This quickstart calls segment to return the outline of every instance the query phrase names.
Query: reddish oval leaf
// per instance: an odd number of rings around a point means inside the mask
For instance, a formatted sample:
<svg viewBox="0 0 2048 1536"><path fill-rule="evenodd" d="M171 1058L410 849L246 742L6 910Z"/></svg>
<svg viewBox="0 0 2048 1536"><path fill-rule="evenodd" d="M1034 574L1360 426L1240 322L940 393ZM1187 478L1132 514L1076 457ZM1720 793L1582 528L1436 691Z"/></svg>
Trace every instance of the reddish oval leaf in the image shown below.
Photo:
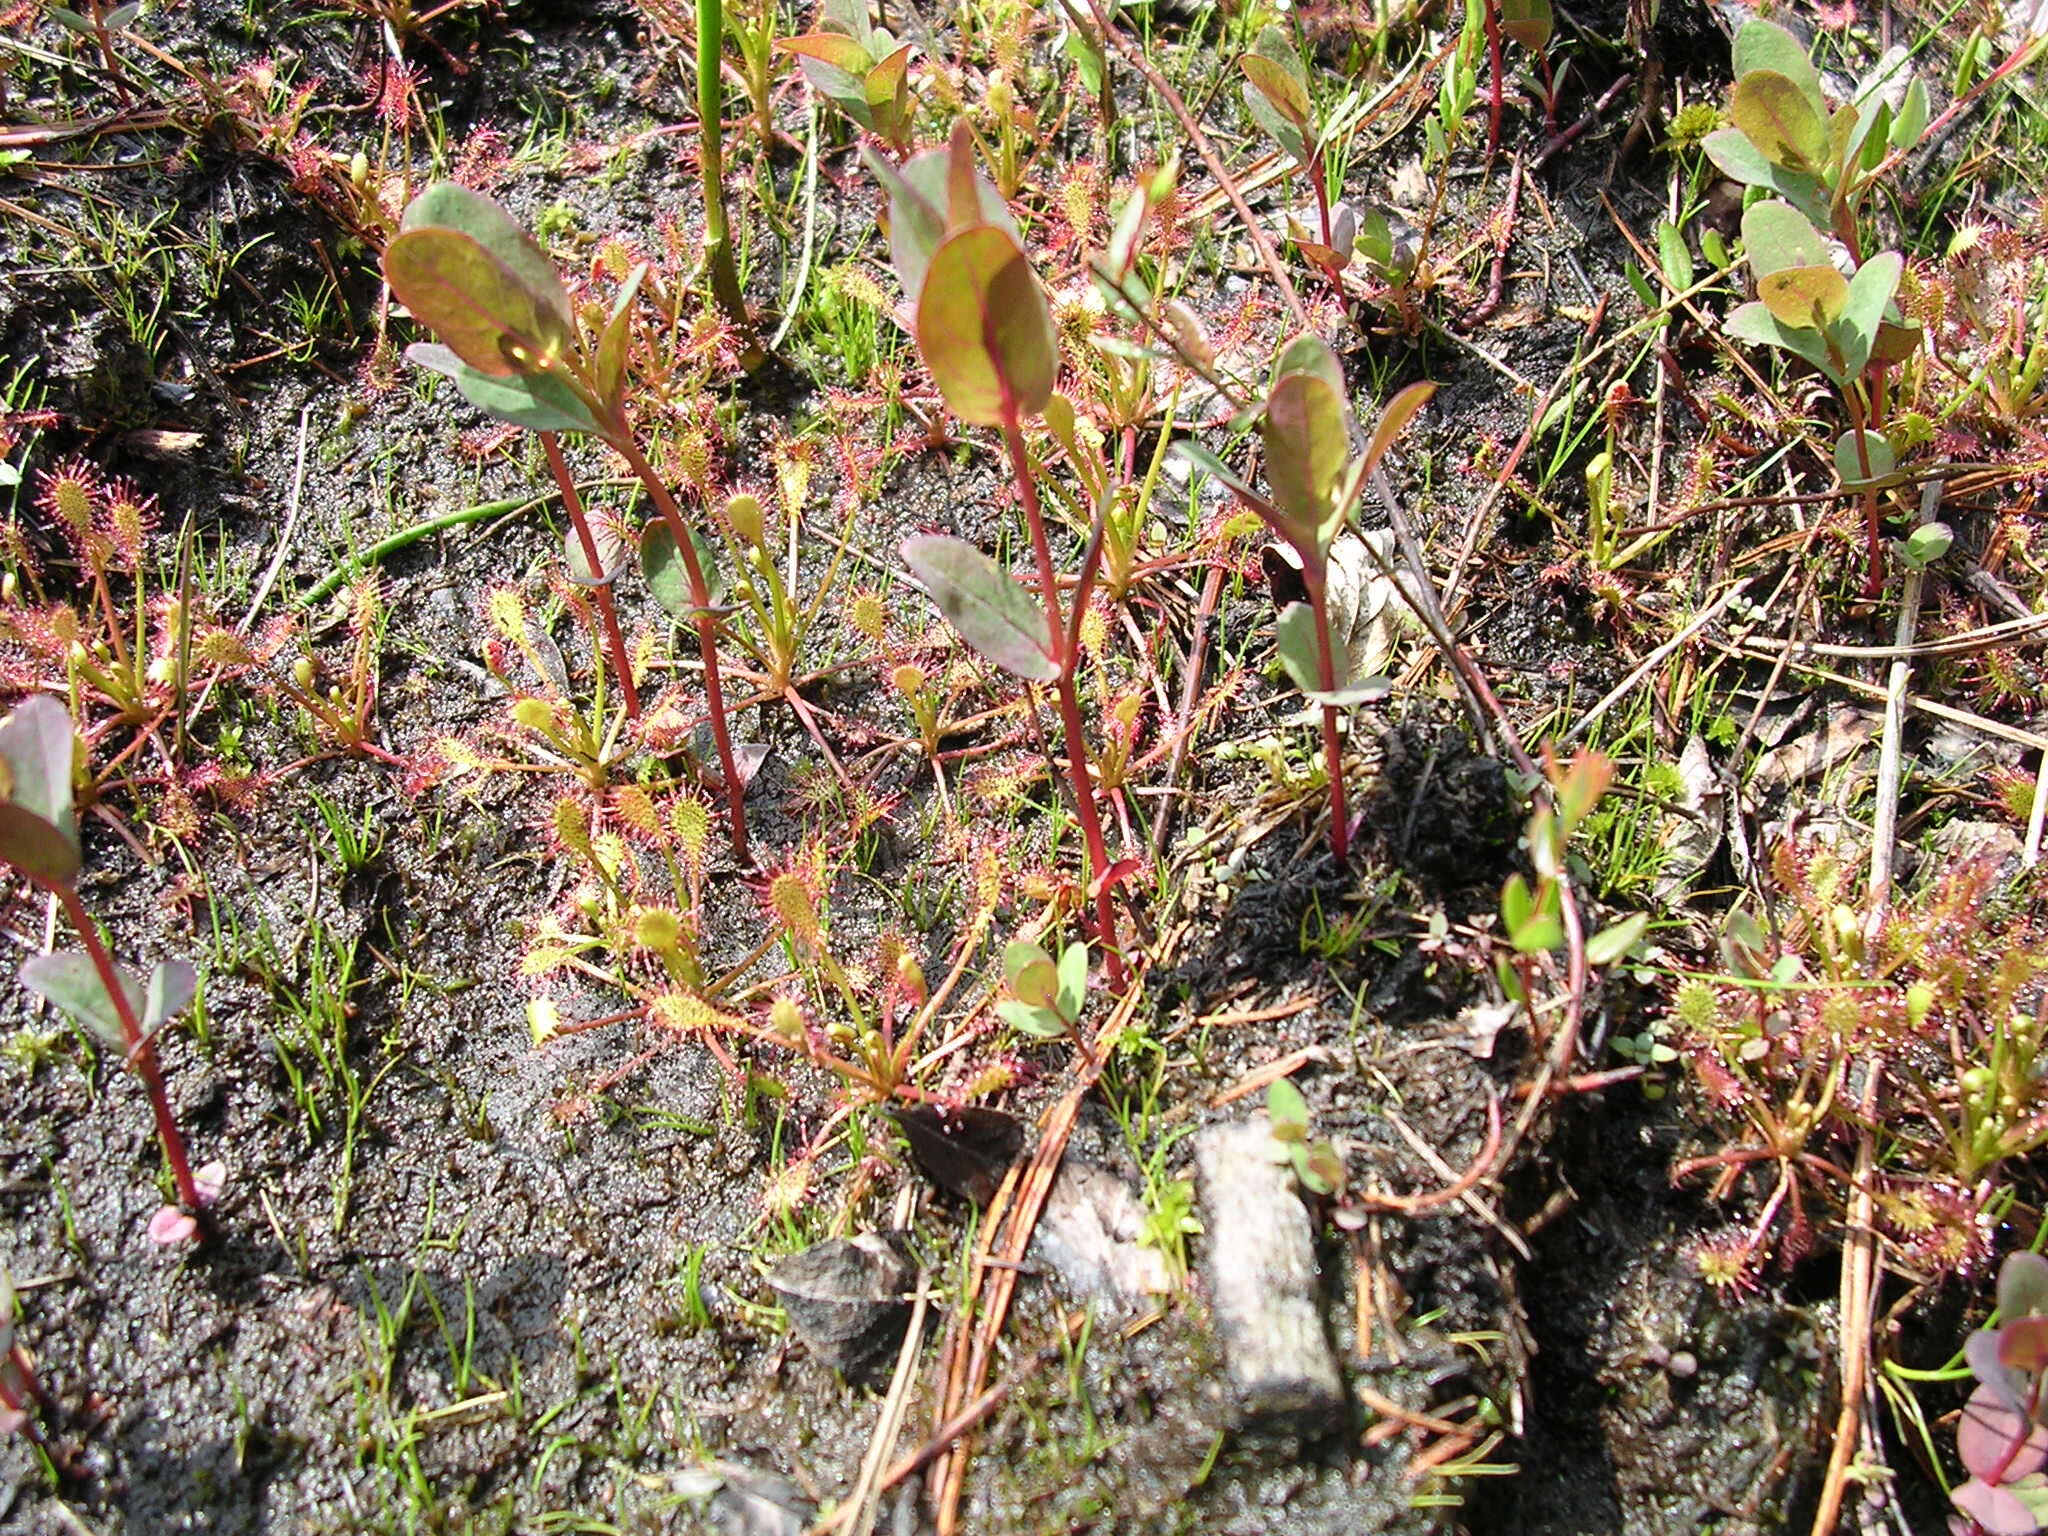
<svg viewBox="0 0 2048 1536"><path fill-rule="evenodd" d="M547 303L474 238L449 229L424 228L401 233L385 248L383 272L394 293L458 358L483 374L499 377L547 373L569 348L571 333Z"/></svg>
<svg viewBox="0 0 2048 1536"><path fill-rule="evenodd" d="M1051 396L1058 368L1057 341L1045 296L1020 247L1008 232L991 224L973 224L950 235L933 251L918 299L916 329L919 348L950 409L964 421L979 425L999 425L1005 420L1005 397L1019 418L1040 413Z"/></svg>

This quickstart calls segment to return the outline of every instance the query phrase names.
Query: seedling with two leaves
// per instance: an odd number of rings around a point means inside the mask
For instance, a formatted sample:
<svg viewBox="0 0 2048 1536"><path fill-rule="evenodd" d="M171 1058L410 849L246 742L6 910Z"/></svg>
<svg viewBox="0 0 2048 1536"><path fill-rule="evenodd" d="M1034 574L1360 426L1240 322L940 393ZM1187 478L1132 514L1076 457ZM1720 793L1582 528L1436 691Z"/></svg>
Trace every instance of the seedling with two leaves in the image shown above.
<svg viewBox="0 0 2048 1536"><path fill-rule="evenodd" d="M1613 762L1597 752L1582 752L1563 765L1545 748L1544 769L1550 788L1549 803L1538 805L1529 818L1526 841L1535 876L1533 884L1519 872L1510 876L1503 889L1499 911L1509 950L1497 957L1496 972L1504 992L1512 1001L1533 1011L1533 977L1538 958L1564 945L1563 899L1569 841L1604 796L1613 774ZM1594 965L1612 964L1636 945L1647 930L1648 916L1636 912L1587 940L1586 959Z"/></svg>
<svg viewBox="0 0 2048 1536"><path fill-rule="evenodd" d="M908 68L914 44L897 42L887 30L869 24L867 0L825 0L818 31L776 41L777 50L796 56L809 84L859 127L880 137L900 156L909 150L916 104L909 87Z"/></svg>
<svg viewBox="0 0 2048 1536"><path fill-rule="evenodd" d="M1036 600L979 549L956 536L924 535L904 541L904 561L963 640L990 662L1030 684L1052 684L1058 701L1076 805L1089 855L1089 884L1107 976L1113 989L1123 986L1112 887L1133 868L1128 860L1112 864L1104 840L1075 679L1081 649L1078 635L1101 564L1103 537L1099 507L1066 614L1022 426L1025 419L1045 412L1052 398L1060 358L1050 310L1001 195L977 170L966 123L956 124L948 149L919 155L898 169L870 151L867 162L888 191L892 259L905 292L914 296L916 343L949 408L965 423L1001 428L1037 567Z"/></svg>
<svg viewBox="0 0 2048 1536"><path fill-rule="evenodd" d="M1270 1130L1282 1159L1290 1163L1301 1186L1317 1196L1341 1196L1347 1180L1343 1160L1332 1143L1310 1139L1310 1112L1303 1096L1290 1080L1282 1076L1268 1085L1267 1112Z"/></svg>
<svg viewBox="0 0 2048 1536"><path fill-rule="evenodd" d="M633 679L606 582L614 572L584 516L553 437L564 431L596 436L624 458L654 503L682 560L704 674L706 701L723 780L731 840L737 860L749 864L744 807L745 785L733 751L718 662L717 613L696 544L675 499L641 449L628 407L633 305L649 270L643 265L626 280L598 337L584 337L558 272L516 222L496 202L451 183L438 183L414 198L383 258L384 273L394 293L442 342L409 347L408 358L453 380L466 399L493 417L541 433L572 522L573 555L591 575L607 644L631 713L638 714Z"/></svg>
<svg viewBox="0 0 2048 1536"><path fill-rule="evenodd" d="M1388 448L1434 393L1432 383L1411 384L1393 396L1364 449L1356 451L1357 428L1348 404L1341 365L1333 350L1317 336L1303 333L1282 349L1260 420L1270 498L1254 492L1213 455L1189 442L1175 449L1224 484L1292 551L1307 599L1284 607L1276 625L1277 654L1287 675L1321 711L1325 766L1331 793L1331 851L1340 866L1348 861L1349 827L1343 776L1340 722L1349 707L1384 696L1386 679L1340 676L1337 660L1341 646L1331 624L1329 581L1333 546L1357 518L1366 483Z"/></svg>
<svg viewBox="0 0 2048 1536"><path fill-rule="evenodd" d="M1701 147L1721 172L1746 186L1763 189L1792 205L1818 229L1832 232L1853 254L1860 256L1859 205L1875 183L1889 151L1908 150L1918 143L1928 124L1928 97L1924 83L1916 77L1906 83L1895 104L1888 98L1888 76L1876 71L1859 84L1851 102L1830 110L1818 74L1796 37L1777 23L1752 18L1738 31L1733 48L1734 83L1727 111L1732 125L1707 135Z"/></svg>
<svg viewBox="0 0 2048 1536"><path fill-rule="evenodd" d="M1004 956L1005 976L1013 996L996 1004L997 1014L1023 1034L1040 1039L1068 1038L1086 1055L1090 1049L1078 1028L1085 1005L1089 964L1088 947L1084 941L1074 940L1063 949L1057 961L1041 945L1019 938L1007 944Z"/></svg>
<svg viewBox="0 0 2048 1536"><path fill-rule="evenodd" d="M1334 279L1349 263L1352 246L1361 226L1358 215L1344 203L1331 203L1325 152L1354 130L1366 106L1363 94L1354 91L1329 111L1318 110L1298 51L1280 26L1263 27L1251 51L1238 61L1246 80L1241 95L1253 120L1308 179L1316 201L1317 229L1314 238L1294 228L1289 231L1302 255Z"/></svg>
<svg viewBox="0 0 2048 1536"><path fill-rule="evenodd" d="M196 972L187 961L160 961L145 981L113 960L75 886L83 862L72 809L72 778L79 747L64 707L45 695L27 699L0 727L0 859L57 900L86 949L34 956L21 967L20 980L31 990L64 1011L120 1057L144 1084L178 1203L162 1207L148 1223L151 1239L169 1245L198 1236L200 1215L217 1200L225 1179L225 1165L215 1163L194 1172L163 1082L154 1047L154 1034L197 996Z"/></svg>

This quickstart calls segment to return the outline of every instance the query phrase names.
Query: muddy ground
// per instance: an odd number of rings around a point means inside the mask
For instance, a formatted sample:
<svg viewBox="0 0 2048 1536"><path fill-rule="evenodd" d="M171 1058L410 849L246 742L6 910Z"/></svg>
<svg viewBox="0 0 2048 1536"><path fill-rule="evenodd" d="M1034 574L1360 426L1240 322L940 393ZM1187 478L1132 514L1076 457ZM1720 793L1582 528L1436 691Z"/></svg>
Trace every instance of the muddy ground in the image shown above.
<svg viewBox="0 0 2048 1536"><path fill-rule="evenodd" d="M701 1044L628 1023L535 1046L521 957L574 878L547 831L550 789L511 771L415 788L404 770L325 753L299 718L251 685L231 687L193 736L232 768L273 772L257 794L202 801L196 828L166 837L162 786L140 782L85 823L88 901L126 957L190 956L204 979L204 1019L166 1034L164 1065L194 1149L231 1167L207 1243L171 1253L144 1242L157 1159L139 1086L11 989L0 1162L0 1254L21 1288L22 1336L49 1387L61 1473L18 1436L0 1447L0 1530L44 1532L799 1530L852 1485L881 1409L875 1380L845 1378L784 1330L766 1268L836 1226L883 1227L901 1189L918 1191L909 1244L938 1292L927 1361L949 1326L974 1208L927 1186L880 1115L817 1161L800 1201L771 1196L840 1102L828 1074L762 1052L745 1087ZM961 1517L966 1531L1682 1533L1786 1528L1813 1499L1832 1406L1826 1261L1725 1299L1699 1284L1690 1246L1725 1215L1667 1177L1696 1135L1683 1100L1626 1086L1561 1104L1473 1201L1343 1234L1319 1224L1320 1301L1351 1397L1343 1413L1271 1434L1240 1426L1222 1389L1197 1233L1185 1287L1064 1343L1074 1297L1042 1272L1026 1279L997 1371L1013 1388L979 1428ZM39 155L102 169L10 183L9 198L69 231L123 215L163 262L124 274L43 225L0 213L0 354L16 411L47 410L16 505L33 523L34 470L79 453L157 496L162 559L187 527L224 614L238 619L290 528L263 618L292 615L333 665L348 635L298 597L373 542L445 509L544 494L545 470L525 443L473 453L485 424L459 404L360 373L381 317L372 256L267 152L230 129L115 125ZM1258 1112L1256 1094L1212 1105L1250 1070L1297 1051L1316 1134L1341 1140L1353 1177L1411 1193L1446 1183L1393 1118L1455 1172L1481 1154L1488 1105L1530 1074L1530 1043L1515 1026L1478 1043L1461 1017L1487 982L1441 935L1492 912L1521 830L1509 778L1433 688L1397 694L1361 725L1364 853L1349 879L1332 871L1311 818L1239 744L1306 734L1260 651L1272 611L1247 546L1215 632L1239 691L1189 765L1196 794L1161 865L1177 883L1137 1014L1150 1040L1084 1107L1071 1152L1126 1181L1188 1178L1197 1127ZM513 168L497 191L523 220L566 204L575 234L696 224L681 71L673 40L631 6L506 5L501 15L448 17L415 52L457 150L480 131L557 133L567 152ZM1629 258L1601 197L1641 230L1662 208L1662 166L1631 148L1627 98L1532 179L1499 322L1464 342L1367 336L1324 307L1359 386L1432 378L1440 391L1399 465L1431 549L1447 562L1487 484L1474 452L1518 435L1528 407L1502 373L1554 378ZM561 530L540 506L448 529L383 558L376 739L402 760L503 720L503 692L486 670L485 591L508 581L543 604ZM1510 518L1486 532L1466 611L1493 683L1530 722L1599 696L1625 671L1586 592L1549 580L1549 531ZM148 15L146 34L222 75L267 55L316 80L316 131L339 153L376 137L362 94L384 51L364 15L194 3ZM931 779L899 755L871 781L892 813L833 889L833 932L853 949L885 926L914 927L927 972L943 974L960 909L905 910L958 872L933 828ZM928 528L988 535L1004 476L987 440L890 455L861 497L851 589L884 589L897 535ZM809 335L752 382L725 381L727 469L758 482L768 441L861 389ZM812 802L818 749L788 709L756 707L741 733L769 750L750 799L770 855L836 823ZM40 59L64 41L48 24L25 31L5 118L48 121L108 109L105 85ZM868 182L843 146L821 162L818 270L863 254L882 283ZM714 862L704 908L713 970L745 955L763 920L751 877ZM1712 93L1726 80L1726 35L1701 13L1667 5L1665 81ZM874 733L901 735L902 709L874 671L853 674L813 700ZM1498 1427L1446 1476L1416 1459L1437 1437L1368 1402ZM1072 1081L1067 1046L1035 1047L1004 1104L1029 1122ZM1251 293L1227 238L1191 288L1218 325ZM773 306L793 252L755 219L751 292ZM806 548L837 531L843 468L818 461ZM1598 1002L1596 1039L1646 1017L1658 995L1620 986ZM1353 169L1371 197L1420 143L1413 126ZM1567 99L1572 121L1626 63L1594 47ZM1939 1491L1902 1455L1909 1529L1933 1529ZM1473 233L1498 191L1473 158L1453 184ZM1357 1286L1376 1277L1398 1326L1361 1339ZM337 285L315 331L279 313L279 295ZM5 928L19 950L40 946L43 907L17 891ZM921 1478L884 1500L887 1529L925 1529ZM916 1450L933 1423L926 1375L895 1451ZM1369 943L1310 943L1374 901ZM559 994L572 1018L618 1006L592 984ZM665 623L632 582L620 588L629 627ZM1233 87L1210 106L1226 142L1242 141ZM891 643L910 653L925 617L899 603ZM1542 143L1525 105L1509 111L1510 146ZM199 256L210 243L245 252L226 281ZM313 797L364 836L350 860ZM566 621L555 631L581 677L589 654ZM819 649L854 646L835 604ZM785 150L770 171L786 196L803 167ZM920 34L943 57L950 21L932 14ZM158 310L138 337L118 293ZM1053 150L1085 151L1078 118ZM1160 11L1160 47L1187 24ZM1177 589L1160 622L1189 622Z"/></svg>

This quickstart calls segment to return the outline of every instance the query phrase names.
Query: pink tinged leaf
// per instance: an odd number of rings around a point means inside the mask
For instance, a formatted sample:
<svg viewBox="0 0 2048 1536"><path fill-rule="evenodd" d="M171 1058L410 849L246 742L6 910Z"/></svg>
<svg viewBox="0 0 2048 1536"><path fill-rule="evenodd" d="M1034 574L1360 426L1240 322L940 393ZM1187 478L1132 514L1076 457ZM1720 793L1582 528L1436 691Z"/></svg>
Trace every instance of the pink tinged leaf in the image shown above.
<svg viewBox="0 0 2048 1536"><path fill-rule="evenodd" d="M424 189L407 208L401 220L401 233L421 229L443 229L469 236L504 267L543 311L550 326L569 336L575 333L574 311L557 269L516 220L494 200L452 182L441 182Z"/></svg>
<svg viewBox="0 0 2048 1536"><path fill-rule="evenodd" d="M1250 82L1274 109L1298 129L1305 132L1308 128L1311 109L1305 82L1276 59L1254 53L1240 58L1240 68Z"/></svg>
<svg viewBox="0 0 2048 1536"><path fill-rule="evenodd" d="M1406 386L1390 400L1368 443L1363 459L1368 474L1392 444L1433 397L1436 385L1425 381Z"/></svg>
<svg viewBox="0 0 2048 1536"><path fill-rule="evenodd" d="M152 1217L147 1228L148 1239L161 1246L172 1247L192 1241L198 1236L199 1226L196 1218L172 1205L162 1206Z"/></svg>
<svg viewBox="0 0 2048 1536"><path fill-rule="evenodd" d="M1318 535L1330 512L1334 492L1350 456L1350 441L1343 398L1322 376L1299 371L1278 378L1267 401L1262 430L1273 501L1289 522L1284 536L1299 548L1321 548Z"/></svg>
<svg viewBox="0 0 2048 1536"><path fill-rule="evenodd" d="M194 1182L201 1207L210 1208L218 1202L227 1182L228 1170L224 1161L216 1160L204 1165L195 1171Z"/></svg>
<svg viewBox="0 0 2048 1536"><path fill-rule="evenodd" d="M2031 1536L2040 1529L2040 1522L2027 1504L2014 1493L2003 1487L1990 1485L1974 1478L1952 1489L1950 1497L1955 1506L1969 1516L1986 1536Z"/></svg>
<svg viewBox="0 0 2048 1536"><path fill-rule="evenodd" d="M1998 1310L2002 1320L2009 1321L2014 1318L2036 1313L2048 1313L2048 1258L2029 1251L2015 1251L2002 1262L1996 1288Z"/></svg>
<svg viewBox="0 0 2048 1536"><path fill-rule="evenodd" d="M922 354L950 409L964 421L978 425L1002 425L1008 409L1021 418L1037 415L1050 399L1058 372L1058 347L1048 303L1020 247L1008 232L994 225L974 224L949 235L932 254L916 309L916 337Z"/></svg>
<svg viewBox="0 0 2048 1536"><path fill-rule="evenodd" d="M1027 681L1051 682L1059 678L1059 664L1049 649L1048 621L1034 599L996 564L963 540L941 535L924 535L905 540L900 550L906 564L952 626L975 651L994 664Z"/></svg>
<svg viewBox="0 0 2048 1536"><path fill-rule="evenodd" d="M857 78L864 77L875 64L866 48L853 38L837 32L818 32L775 40L774 47L776 51L822 62L850 76Z"/></svg>
<svg viewBox="0 0 2048 1536"><path fill-rule="evenodd" d="M2012 1369L2036 1375L2048 1367L2048 1317L2029 1315L2008 1320L1997 1330L1999 1339L1998 1356L2001 1364Z"/></svg>
<svg viewBox="0 0 2048 1536"><path fill-rule="evenodd" d="M1957 1429L1957 1454L1964 1467L1977 1479L2000 1473L2000 1482L2010 1482L2040 1470L2048 1461L2048 1427L2032 1425L2005 1399L1994 1384L1979 1382L1963 1411Z"/></svg>
<svg viewBox="0 0 2048 1536"><path fill-rule="evenodd" d="M73 735L68 712L55 699L39 694L23 702L0 726L0 809L0 858L39 883L68 885L81 866L72 808Z"/></svg>

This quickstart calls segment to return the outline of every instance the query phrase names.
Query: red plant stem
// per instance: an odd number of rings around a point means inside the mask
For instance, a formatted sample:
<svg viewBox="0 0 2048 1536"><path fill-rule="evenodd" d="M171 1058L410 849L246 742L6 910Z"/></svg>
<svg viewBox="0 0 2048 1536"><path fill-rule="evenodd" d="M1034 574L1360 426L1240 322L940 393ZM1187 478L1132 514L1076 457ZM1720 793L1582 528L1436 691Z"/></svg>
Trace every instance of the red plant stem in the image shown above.
<svg viewBox="0 0 2048 1536"><path fill-rule="evenodd" d="M1097 936L1103 950L1106 973L1111 990L1121 991L1126 981L1117 942L1113 895L1108 878L1110 864L1095 801L1094 783L1089 765L1078 698L1073 681L1079 648L1068 643L1058 592L1057 577L1015 406L1005 387L1003 432L1007 449L1034 550L1049 632L1049 643L1059 669L1056 688L1076 801L1086 841L1096 909ZM1077 602L1085 600L1085 592L1077 594Z"/></svg>
<svg viewBox="0 0 2048 1536"><path fill-rule="evenodd" d="M189 1214L199 1214L205 1207L188 1160L186 1148L168 1099L152 1042L146 1035L113 961L75 890L66 884L50 883L43 886L58 898L87 952L114 1007L128 1044L127 1063L143 1081L152 1107L160 1143L173 1178L180 1205Z"/></svg>
<svg viewBox="0 0 2048 1536"><path fill-rule="evenodd" d="M1320 227L1320 242L1326 249L1334 246L1331 208L1326 182L1322 151L1318 148L1311 151L1310 177L1318 208Z"/></svg>
<svg viewBox="0 0 2048 1536"><path fill-rule="evenodd" d="M726 789L730 833L736 861L743 867L751 866L745 822L745 785L740 778L728 728L717 656L715 617L711 614L709 589L678 505L622 421L618 432L607 440L626 460L646 489L668 526L684 564L696 616L694 621L704 672L708 712Z"/></svg>
<svg viewBox="0 0 2048 1536"><path fill-rule="evenodd" d="M1497 0L1485 0L1484 15L1491 78L1490 87L1487 159L1489 165L1498 153L1502 123L1504 90L1502 40Z"/></svg>
<svg viewBox="0 0 2048 1536"><path fill-rule="evenodd" d="M623 688L628 718L637 721L641 715L641 706L613 601L610 581L602 579L607 575L572 477L555 432L541 432L540 437L574 531L592 575L597 578L593 590L603 638Z"/></svg>
<svg viewBox="0 0 2048 1536"><path fill-rule="evenodd" d="M1322 733L1326 768L1331 798L1331 852L1340 870L1348 865L1348 815L1342 763L1338 705L1322 705ZM1318 631L1318 683L1325 693L1337 692L1335 657L1326 611L1326 570L1321 552L1297 551L1304 555L1303 578Z"/></svg>

